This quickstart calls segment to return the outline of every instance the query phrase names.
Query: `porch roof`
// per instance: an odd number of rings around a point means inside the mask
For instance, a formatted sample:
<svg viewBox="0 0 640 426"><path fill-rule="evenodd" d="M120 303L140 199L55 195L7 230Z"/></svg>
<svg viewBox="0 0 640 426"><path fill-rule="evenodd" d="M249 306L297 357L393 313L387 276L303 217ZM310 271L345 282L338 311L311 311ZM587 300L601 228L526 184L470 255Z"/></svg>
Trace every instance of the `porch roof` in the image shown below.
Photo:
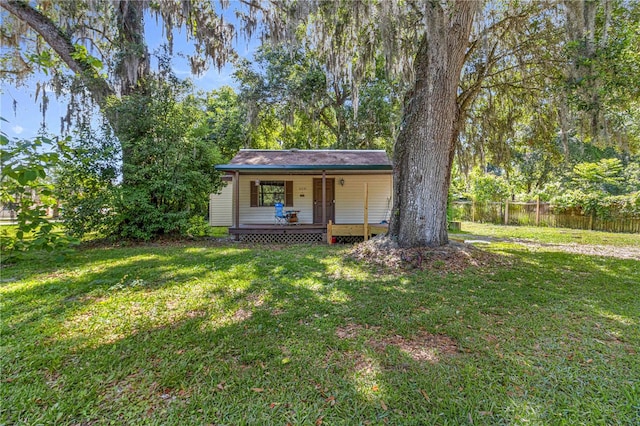
<svg viewBox="0 0 640 426"><path fill-rule="evenodd" d="M306 172L327 170L352 171L371 171L392 172L392 166L385 150L299 150L295 149L287 150L260 150L242 149L228 164L214 166L219 171L235 171L256 172L299 171Z"/></svg>

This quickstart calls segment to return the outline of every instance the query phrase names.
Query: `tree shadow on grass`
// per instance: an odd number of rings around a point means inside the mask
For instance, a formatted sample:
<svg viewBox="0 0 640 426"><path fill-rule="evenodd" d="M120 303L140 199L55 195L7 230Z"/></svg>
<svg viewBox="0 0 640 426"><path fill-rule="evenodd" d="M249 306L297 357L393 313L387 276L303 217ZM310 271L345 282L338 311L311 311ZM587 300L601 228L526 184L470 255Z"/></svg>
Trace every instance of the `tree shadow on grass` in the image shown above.
<svg viewBox="0 0 640 426"><path fill-rule="evenodd" d="M89 264L107 265L112 262L121 262L128 257L149 257L154 256L158 258L170 256L183 256L184 252L205 250L214 253L221 251L234 250L238 252L252 249L246 246L216 244L204 242L187 242L182 243L175 242L171 244L157 244L151 243L132 246L111 246L95 248L84 248L76 249L61 257L57 253L40 251L38 252L26 253L26 257L12 264L4 265L1 270L3 277L1 287L18 281L28 281L37 278L60 275L82 268Z"/></svg>
<svg viewBox="0 0 640 426"><path fill-rule="evenodd" d="M98 261L90 257L77 258L63 269L50 269L38 274L33 272L26 281L32 281L23 286L5 285L3 292L3 311L10 314L9 326L16 331L32 322L31 327L37 326L38 322L61 320L88 305L123 294L125 298L132 293L149 292L181 285L200 280L214 272L219 275L231 274L238 265L244 265L247 270L251 267L251 256L248 250L230 248L222 251L211 251L204 248L192 248L191 252L177 247L170 250L163 248L139 251L117 250L105 253L101 252Z"/></svg>
<svg viewBox="0 0 640 426"><path fill-rule="evenodd" d="M304 277L283 270L281 264L273 264L268 259L259 269L266 273L262 278L245 276L249 283L247 288L230 288L226 298L215 292L202 300L194 317L188 310L168 324L143 326L118 339L95 342L92 335L62 336L47 336L48 354L31 354L30 364L38 369L35 375L39 382L38 405L29 407L28 401L14 399L9 418L29 418L36 413L50 419L56 419L55 410L61 410L68 421L79 421L82 417L77 411L79 406L88 407L92 419L111 418L115 421L152 420L155 410L166 410L165 400L173 401L185 397L208 398L209 391L233 390L234 380L243 383L242 392L251 397L258 395L258 383L267 362L276 360L274 366L279 367L292 332L299 328L305 329L309 326L296 320L308 319L309 309L315 310L312 318L326 318L318 313L328 311L329 302L296 282ZM37 321L22 324L23 329L38 328L43 322L66 323L78 312L48 310L36 313ZM196 374L204 374L211 381L214 375L222 377L219 388L207 383L211 388L203 395L189 388L189 378ZM33 290L24 290L35 299L49 293L42 293L43 285ZM25 371L17 368L17 374L11 385L16 386L23 381L19 374ZM303 337L302 341L310 345L319 339ZM91 278L85 278L76 285L86 287ZM172 411L173 422L180 423L178 412ZM249 257L237 259L237 263L249 263ZM256 413L255 406L250 415L262 416L261 409ZM273 299L272 294L276 294L273 306L264 299ZM289 378L293 382L301 377L299 373ZM279 295L290 295L286 300L278 299ZM52 307L61 299L49 300ZM248 413L238 412L238 420ZM63 395L74 395L73 402ZM79 368L88 372L78 376ZM318 262L312 268L323 269ZM206 386L197 380L197 387ZM146 266L158 266L145 261ZM82 291L72 292L78 296ZM130 404L139 398L138 403Z"/></svg>
<svg viewBox="0 0 640 426"><path fill-rule="evenodd" d="M82 329L84 309L96 317L117 321L118 316L100 315L105 301L89 300L66 302L62 296L49 304L68 303L74 309L39 311L32 322L21 324L30 341L20 343L21 354L13 359L20 365L8 369L13 380L2 388L9 396L5 420L56 421L75 423L84 421L179 424L315 424L320 418L324 424L384 423L399 424L462 423L496 424L532 420L553 422L555 413L569 412L569 419L585 422L600 408L603 417L616 415L623 422L631 415L620 394L630 387L624 380L640 370L638 365L610 372L606 367L616 355L618 367L632 358L617 346L595 349L588 343L601 336L599 330L614 325L598 312L608 310L637 321L637 314L627 312L637 300L620 307L619 302L638 280L627 262L577 259L573 255L504 251L520 259L511 266L442 277L427 271L395 276L375 276L365 266L341 261L342 252L302 246L275 251L253 249L246 253L228 253L218 272L193 269L152 288L121 289L104 297L123 301L121 316L159 316L144 300L154 298L167 308L165 290L176 295L175 315L139 323L114 338L98 338ZM422 332L450 336L458 343L460 354L440 357L436 363L418 361L387 338L398 335L409 340ZM79 333L35 337L45 324L49 333L77 318ZM598 377L615 401L614 408L595 393L594 377ZM84 276L77 280L74 298L89 294L90 281ZM199 280L217 278L227 280L199 288L201 299L192 300ZM161 267L157 259L141 260L142 271ZM554 399L553 385L564 387L568 396L561 400ZM346 338L335 331L351 324L358 331ZM190 254L189 265L207 262L207 255ZM625 339L638 339L637 332L628 327L621 331ZM22 295L23 299L47 297L37 286L35 293ZM143 313L130 313L130 306L143 305ZM33 347L45 339L44 355ZM581 350L592 356L592 362L579 354ZM572 394L570 388L577 383L584 384ZM171 261L188 262L177 255ZM601 329L592 324L601 320ZM568 280L578 274L581 280Z"/></svg>

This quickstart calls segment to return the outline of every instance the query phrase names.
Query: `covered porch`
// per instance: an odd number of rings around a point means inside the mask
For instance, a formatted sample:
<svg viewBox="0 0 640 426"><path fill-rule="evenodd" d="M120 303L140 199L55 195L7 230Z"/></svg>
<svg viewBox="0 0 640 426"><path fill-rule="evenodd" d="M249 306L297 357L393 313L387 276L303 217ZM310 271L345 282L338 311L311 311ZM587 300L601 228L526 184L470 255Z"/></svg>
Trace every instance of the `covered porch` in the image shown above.
<svg viewBox="0 0 640 426"><path fill-rule="evenodd" d="M281 243L332 242L334 236L340 239L368 239L372 233L380 233L381 228L376 226L387 222L390 210L392 187L392 169L385 151L276 151L242 150L229 164L216 166L217 170L225 172L228 184L220 198L218 212L226 212L230 234L237 240L268 243ZM296 216L282 221L282 212Z"/></svg>
<svg viewBox="0 0 640 426"><path fill-rule="evenodd" d="M257 174L254 170L244 171L235 170L232 175L231 183L232 189L232 225L229 232L239 236L246 229L260 230L273 234L295 234L316 233L323 229L326 233L326 227L329 221L335 221L336 209L336 179L334 175L329 176L326 170L321 170L320 173L312 171L298 171L294 173L271 172L263 171ZM282 183L284 188L283 201L283 212L296 212L296 222L279 225L275 224L275 206L263 202L261 191L264 184ZM242 192L248 186L250 190ZM337 180L344 182L342 177Z"/></svg>
<svg viewBox="0 0 640 426"><path fill-rule="evenodd" d="M388 229L387 223L369 223L369 183L363 183L363 198L364 202L362 207L363 221L359 223L336 224L331 219L327 220L327 205L324 201L326 197L326 174L322 173L322 204L321 215L323 223L302 223L298 221L284 224L263 223L253 224L242 224L238 215L234 215L234 225L229 228L229 234L234 236L235 240L260 243L303 243L324 242L331 244L338 242L356 242L361 239L365 241L375 235L386 233ZM239 212L237 202L239 195L233 196L234 212ZM234 189L240 186L235 185Z"/></svg>

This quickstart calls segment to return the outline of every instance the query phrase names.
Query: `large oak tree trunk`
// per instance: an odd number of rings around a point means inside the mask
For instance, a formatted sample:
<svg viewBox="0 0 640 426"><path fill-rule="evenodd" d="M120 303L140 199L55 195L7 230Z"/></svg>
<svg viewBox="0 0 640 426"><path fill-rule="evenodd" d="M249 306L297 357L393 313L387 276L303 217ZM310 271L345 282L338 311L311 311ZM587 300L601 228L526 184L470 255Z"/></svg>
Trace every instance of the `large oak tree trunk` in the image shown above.
<svg viewBox="0 0 640 426"><path fill-rule="evenodd" d="M448 7L436 2L430 2L426 19L427 28L414 62L415 76L414 86L406 99L402 126L396 142L394 154L394 204L388 235L402 247L429 246L440 246L448 243L446 209L455 144L459 133L461 119L457 102L457 92L474 15L480 2L468 1L447 2Z"/></svg>

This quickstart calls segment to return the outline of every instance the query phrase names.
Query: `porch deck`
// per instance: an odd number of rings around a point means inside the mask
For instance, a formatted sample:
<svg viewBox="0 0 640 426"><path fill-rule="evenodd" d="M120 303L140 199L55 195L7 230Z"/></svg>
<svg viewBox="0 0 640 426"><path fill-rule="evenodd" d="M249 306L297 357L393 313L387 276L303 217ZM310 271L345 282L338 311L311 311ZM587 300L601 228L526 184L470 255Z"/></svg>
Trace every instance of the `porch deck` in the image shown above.
<svg viewBox="0 0 640 426"><path fill-rule="evenodd" d="M229 233L235 235L242 235L258 233L263 234L305 234L322 233L326 232L326 225L318 224L288 224L284 225L266 224L240 224L239 227L229 227Z"/></svg>
<svg viewBox="0 0 640 426"><path fill-rule="evenodd" d="M332 237L343 237L347 242L359 238L365 239L365 228L364 224L332 224L331 221L328 225L318 224L289 224L285 225L265 224L241 224L237 227L229 227L229 234L234 235L235 239L249 242L270 243L286 243L327 242L332 243ZM367 225L366 238L382 233L386 233L388 228L387 224L376 223Z"/></svg>

